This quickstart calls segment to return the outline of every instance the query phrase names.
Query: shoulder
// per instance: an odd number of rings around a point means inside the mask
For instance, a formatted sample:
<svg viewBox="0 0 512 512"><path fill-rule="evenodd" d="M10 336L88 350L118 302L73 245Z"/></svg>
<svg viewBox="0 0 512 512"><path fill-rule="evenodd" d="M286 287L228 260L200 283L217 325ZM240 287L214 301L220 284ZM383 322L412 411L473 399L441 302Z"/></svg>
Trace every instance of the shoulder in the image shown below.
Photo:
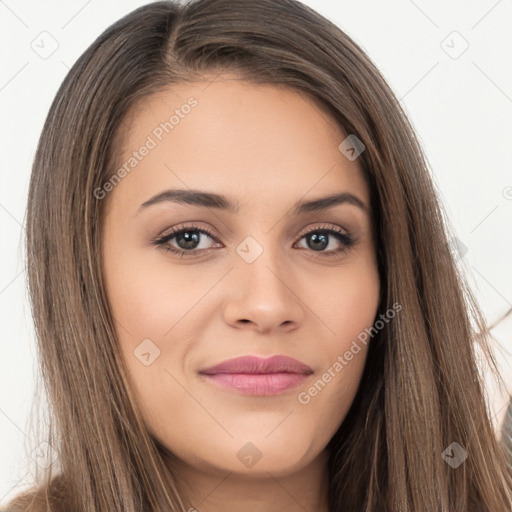
<svg viewBox="0 0 512 512"><path fill-rule="evenodd" d="M71 512L77 508L69 505L70 498L67 493L69 486L67 481L62 474L58 474L52 477L51 482L42 483L44 482L35 483L30 487L22 491L16 495L7 503L0 508L0 512Z"/></svg>
<svg viewBox="0 0 512 512"><path fill-rule="evenodd" d="M34 492L26 491L11 499L0 511L1 512L46 512L46 507L43 508L42 503L38 503L37 497L32 493Z"/></svg>
<svg viewBox="0 0 512 512"><path fill-rule="evenodd" d="M19 494L15 496L6 504L0 510L0 512L44 512L55 511L56 509L48 503L47 499L43 498L45 494L44 490L38 487L34 487L23 491Z"/></svg>

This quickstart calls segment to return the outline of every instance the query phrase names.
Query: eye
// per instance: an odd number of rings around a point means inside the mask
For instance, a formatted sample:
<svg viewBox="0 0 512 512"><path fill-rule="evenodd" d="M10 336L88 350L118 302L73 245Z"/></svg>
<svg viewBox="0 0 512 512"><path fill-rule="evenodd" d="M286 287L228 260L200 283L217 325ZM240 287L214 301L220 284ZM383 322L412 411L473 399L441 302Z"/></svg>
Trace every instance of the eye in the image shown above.
<svg viewBox="0 0 512 512"><path fill-rule="evenodd" d="M328 257L338 255L341 253L348 252L355 244L355 240L350 233L334 225L325 225L323 226L314 228L309 230L301 236L300 240L305 239L307 247L314 252L319 252Z"/></svg>
<svg viewBox="0 0 512 512"><path fill-rule="evenodd" d="M179 225L163 236L156 239L151 243L163 248L166 251L183 256L192 256L203 251L209 250L213 247L208 245L208 238L220 244L211 232L207 229L192 225L187 226L183 225ZM329 224L316 227L302 234L298 241L307 240L306 247L302 246L303 249L309 249L314 252L320 253L328 257L335 256L348 251L355 245L356 241L347 231L334 225ZM206 247L202 243L206 243Z"/></svg>
<svg viewBox="0 0 512 512"><path fill-rule="evenodd" d="M202 239L206 238L215 239L212 234L208 229L198 227L194 225L186 226L181 225L172 229L171 232L153 241L155 245L160 246L165 250L173 253L177 253L182 255L187 254L187 255L194 254L203 250L208 250L210 247L200 247ZM177 247L170 243L174 238Z"/></svg>

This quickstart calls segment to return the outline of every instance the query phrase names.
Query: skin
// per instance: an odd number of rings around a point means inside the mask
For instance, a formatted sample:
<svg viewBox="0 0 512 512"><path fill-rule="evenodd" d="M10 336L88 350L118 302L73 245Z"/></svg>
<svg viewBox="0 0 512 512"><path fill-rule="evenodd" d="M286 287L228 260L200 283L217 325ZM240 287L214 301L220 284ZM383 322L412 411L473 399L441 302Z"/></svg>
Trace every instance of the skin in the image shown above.
<svg viewBox="0 0 512 512"><path fill-rule="evenodd" d="M322 211L290 215L294 203L342 192L351 193L369 208L369 191L358 160L350 161L337 148L347 136L323 108L304 95L284 87L251 84L232 75L222 75L212 80L183 84L145 99L128 117L119 159L124 162L145 142L154 129L192 96L198 104L107 194L102 235L103 271L125 366L149 432L178 457L180 489L191 493L188 505L201 512L327 510L328 475L326 445L342 423L355 397L366 359L366 344L306 405L298 400L298 394L308 390L349 348L359 333L373 325L378 306L380 288L370 211L345 202ZM300 386L273 396L253 396L219 388L198 375L198 370L241 355L267 357L278 354L294 357L314 370ZM167 189L194 189L222 194L239 203L238 214L210 207L164 201L139 210L141 203ZM203 252L191 256L174 254L151 242L182 223L210 229L216 239L192 230L200 240L195 246ZM329 258L344 243L331 234L320 249L304 231L329 225L349 232L357 240L354 246ZM249 264L236 249L250 235L264 251ZM161 353L147 366L134 353L147 338ZM251 468L236 455L250 441L262 456ZM183 237L174 237L167 245L190 251ZM251 455L258 453L254 447L246 447Z"/></svg>

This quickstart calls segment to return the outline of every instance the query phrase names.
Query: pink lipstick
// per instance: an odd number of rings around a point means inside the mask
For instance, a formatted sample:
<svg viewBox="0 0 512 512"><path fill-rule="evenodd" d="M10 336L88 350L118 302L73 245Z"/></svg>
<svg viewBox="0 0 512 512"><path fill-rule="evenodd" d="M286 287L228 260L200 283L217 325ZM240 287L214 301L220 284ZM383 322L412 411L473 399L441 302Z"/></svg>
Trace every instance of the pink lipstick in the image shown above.
<svg viewBox="0 0 512 512"><path fill-rule="evenodd" d="M200 370L199 373L204 376L211 382L221 387L252 395L265 396L274 395L295 387L302 383L313 371L310 367L293 358L279 355L265 359L253 356L244 356L224 361L214 366Z"/></svg>

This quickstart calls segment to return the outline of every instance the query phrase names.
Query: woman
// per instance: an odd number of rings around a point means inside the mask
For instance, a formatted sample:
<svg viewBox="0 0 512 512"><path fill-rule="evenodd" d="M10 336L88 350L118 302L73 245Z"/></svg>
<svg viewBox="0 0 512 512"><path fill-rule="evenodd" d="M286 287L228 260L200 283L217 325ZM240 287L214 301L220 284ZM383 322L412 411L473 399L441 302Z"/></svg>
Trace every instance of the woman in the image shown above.
<svg viewBox="0 0 512 512"><path fill-rule="evenodd" d="M368 57L349 37L323 17L294 0L198 0L182 6L170 1L145 5L108 28L73 66L50 109L35 159L29 195L27 230L29 282L44 376L52 413L49 443L58 457L39 478L37 488L15 499L6 510L125 511L309 510L325 511L509 511L512 501L512 474L489 421L482 381L475 360L475 340L494 365L481 315L450 254L449 233L420 147L396 98Z"/></svg>

